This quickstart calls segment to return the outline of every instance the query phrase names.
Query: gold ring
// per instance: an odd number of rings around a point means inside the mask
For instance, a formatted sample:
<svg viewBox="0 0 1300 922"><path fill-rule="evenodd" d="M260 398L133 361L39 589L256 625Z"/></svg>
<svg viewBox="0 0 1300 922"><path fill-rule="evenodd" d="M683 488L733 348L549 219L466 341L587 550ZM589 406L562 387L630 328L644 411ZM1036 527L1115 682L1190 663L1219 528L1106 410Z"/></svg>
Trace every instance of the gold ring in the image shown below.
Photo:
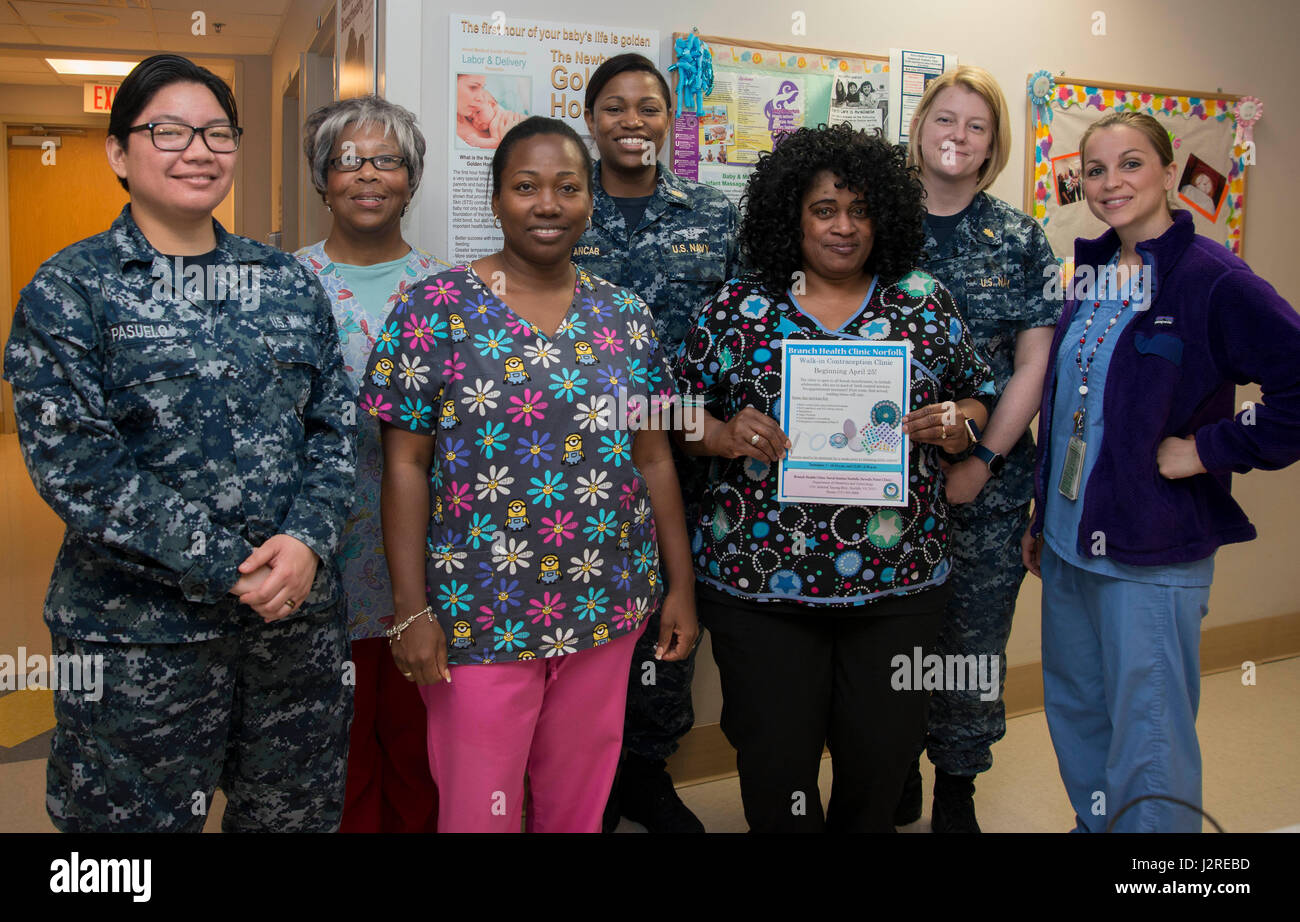
<svg viewBox="0 0 1300 922"><path fill-rule="evenodd" d="M289 598L283 603L292 609L296 607L296 602L291 598Z"/></svg>
<svg viewBox="0 0 1300 922"><path fill-rule="evenodd" d="M756 433L751 436L750 443L753 445L757 445L760 439L760 435Z"/></svg>
<svg viewBox="0 0 1300 922"><path fill-rule="evenodd" d="M946 424L942 426L942 437L941 435L942 440L947 440L949 437Z"/></svg>
<svg viewBox="0 0 1300 922"><path fill-rule="evenodd" d="M413 677L413 673L409 672L402 672L401 674L405 677L409 679Z"/></svg>

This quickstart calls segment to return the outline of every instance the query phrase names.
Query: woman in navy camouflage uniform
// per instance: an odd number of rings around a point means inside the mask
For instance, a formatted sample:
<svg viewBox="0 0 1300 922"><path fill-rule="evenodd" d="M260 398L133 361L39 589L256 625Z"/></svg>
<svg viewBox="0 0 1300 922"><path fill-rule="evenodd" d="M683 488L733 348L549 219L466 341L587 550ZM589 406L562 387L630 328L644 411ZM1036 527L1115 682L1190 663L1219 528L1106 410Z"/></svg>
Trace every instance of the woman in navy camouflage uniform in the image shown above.
<svg viewBox="0 0 1300 922"><path fill-rule="evenodd" d="M128 75L115 98L106 146L110 165L132 197L110 229L51 256L21 295L5 357L24 457L38 491L68 526L44 605L55 654L101 658L104 687L94 700L64 687L55 692L56 726L47 770L49 814L62 831L200 831L217 784L228 798L222 826L229 831L330 831L339 825L352 690L346 683L347 637L333 557L353 491L353 408L329 302L310 272L288 254L226 232L211 216L231 187L240 133L233 94L218 76L174 54L147 58Z"/></svg>
<svg viewBox="0 0 1300 922"><path fill-rule="evenodd" d="M974 776L992 766L990 746L1005 734L1005 715L1000 686L1013 611L1024 574L1018 543L1027 523L1035 454L1027 426L1037 411L1058 306L1044 297L1044 287L1057 264L1041 227L1030 217L986 193L1009 158L1011 138L1005 99L994 78L982 68L962 66L931 82L914 116L909 153L927 191L926 242L922 266L947 286L994 374L998 399L980 442L946 470L946 494L952 509L955 594L948 606L935 653L996 657L999 679L996 697L967 681L964 690L936 690L932 698L926 747L937 772L931 825L934 831L979 831L973 807ZM922 797L919 764L912 768L895 820L902 826L920 818Z"/></svg>
<svg viewBox="0 0 1300 922"><path fill-rule="evenodd" d="M601 155L594 170L592 224L574 249L574 261L588 270L638 294L649 305L664 354L672 356L686 336L695 310L738 272L737 210L721 192L702 184L681 179L657 161L670 125L672 102L667 81L648 58L630 52L607 60L592 74L585 95L586 123ZM618 809L653 832L704 832L702 825L677 797L664 764L695 720L690 697L695 655L675 664L659 664L654 684L644 684L642 664L651 660L660 627L655 615L638 645L630 678L625 743L628 750L607 825L616 823ZM679 478L688 497L694 493L689 464L677 453Z"/></svg>

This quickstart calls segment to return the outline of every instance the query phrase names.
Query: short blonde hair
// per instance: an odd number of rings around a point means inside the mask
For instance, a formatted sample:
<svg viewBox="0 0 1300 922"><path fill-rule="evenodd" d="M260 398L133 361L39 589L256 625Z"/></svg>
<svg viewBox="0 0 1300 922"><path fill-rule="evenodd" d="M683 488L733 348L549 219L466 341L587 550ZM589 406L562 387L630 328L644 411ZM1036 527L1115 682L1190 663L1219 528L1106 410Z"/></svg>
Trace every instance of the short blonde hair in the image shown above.
<svg viewBox="0 0 1300 922"><path fill-rule="evenodd" d="M946 72L929 83L911 122L908 152L909 164L915 166L924 174L925 166L920 146L920 129L939 94L949 87L960 86L977 94L988 106L992 117L991 150L987 159L981 166L977 178L976 194L990 187L1006 166L1010 156L1011 130L1007 106L1002 90L992 74L979 66L961 65L951 71Z"/></svg>

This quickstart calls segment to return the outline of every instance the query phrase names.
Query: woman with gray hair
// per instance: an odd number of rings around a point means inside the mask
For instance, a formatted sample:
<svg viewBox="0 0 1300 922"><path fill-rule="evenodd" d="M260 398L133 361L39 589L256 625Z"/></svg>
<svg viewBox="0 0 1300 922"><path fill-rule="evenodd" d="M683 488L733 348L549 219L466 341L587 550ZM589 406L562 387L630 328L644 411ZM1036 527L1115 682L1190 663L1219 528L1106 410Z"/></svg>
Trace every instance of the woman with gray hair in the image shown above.
<svg viewBox="0 0 1300 922"><path fill-rule="evenodd" d="M420 182L426 145L411 111L373 95L333 102L311 113L304 128L304 149L314 184L334 218L328 238L299 251L296 256L315 273L332 303L354 400L371 352L392 355L398 338L397 320L383 325L387 315L402 316L414 281L436 273L436 259L405 242L400 222ZM425 754L425 708L416 688L399 674L384 642L384 631L391 620L388 569L383 554L379 512L381 461L378 421L371 413L358 413L356 489L353 510L340 543L339 560L346 595L355 677L355 713L352 723L342 832L433 832L436 827L436 795Z"/></svg>

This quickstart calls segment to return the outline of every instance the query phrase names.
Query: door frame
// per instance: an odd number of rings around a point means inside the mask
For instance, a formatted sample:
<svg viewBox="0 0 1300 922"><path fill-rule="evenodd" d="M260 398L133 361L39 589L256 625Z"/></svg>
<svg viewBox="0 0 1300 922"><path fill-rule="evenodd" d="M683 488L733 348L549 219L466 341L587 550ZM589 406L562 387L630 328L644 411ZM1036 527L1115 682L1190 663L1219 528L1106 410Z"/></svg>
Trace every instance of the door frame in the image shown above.
<svg viewBox="0 0 1300 922"><path fill-rule="evenodd" d="M107 132L107 121L104 116L91 114L50 116L20 113L0 113L0 136L6 140L5 156L0 158L0 349L7 342L16 305L10 302L12 268L10 254L11 217L8 206L9 179L8 172L7 139L9 127L23 125L61 126L92 129L87 133L93 136L96 130ZM0 382L0 433L16 433L11 392L8 381ZM0 354L0 367L4 357Z"/></svg>

